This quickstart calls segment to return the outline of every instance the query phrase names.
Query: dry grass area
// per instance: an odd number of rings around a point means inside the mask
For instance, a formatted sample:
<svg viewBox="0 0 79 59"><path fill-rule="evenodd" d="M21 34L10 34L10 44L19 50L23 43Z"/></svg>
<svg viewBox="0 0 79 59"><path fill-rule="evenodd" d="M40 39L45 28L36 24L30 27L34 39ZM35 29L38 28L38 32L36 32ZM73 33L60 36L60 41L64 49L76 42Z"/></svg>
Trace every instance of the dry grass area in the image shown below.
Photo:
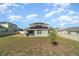
<svg viewBox="0 0 79 59"><path fill-rule="evenodd" d="M7 56L11 55L9 56L61 56L65 55L66 57L66 55L70 56L75 55L79 55L79 51L78 53L79 49L79 42L77 41L75 41L63 38L59 37L58 38L56 41L58 42L58 46L52 46L54 45L50 44L50 40L51 41L49 37L28 37L20 35L14 35L10 36L0 37L0 55L4 56L8 55Z"/></svg>

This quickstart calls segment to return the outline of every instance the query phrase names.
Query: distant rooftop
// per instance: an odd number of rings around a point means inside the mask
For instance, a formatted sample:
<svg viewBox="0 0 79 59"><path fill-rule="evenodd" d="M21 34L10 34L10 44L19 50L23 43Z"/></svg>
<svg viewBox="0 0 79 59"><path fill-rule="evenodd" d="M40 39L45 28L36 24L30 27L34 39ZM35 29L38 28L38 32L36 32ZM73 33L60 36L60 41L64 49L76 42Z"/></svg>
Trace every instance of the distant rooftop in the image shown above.
<svg viewBox="0 0 79 59"><path fill-rule="evenodd" d="M71 31L79 31L79 27L72 27L68 28L62 30Z"/></svg>
<svg viewBox="0 0 79 59"><path fill-rule="evenodd" d="M10 22L0 22L0 24L3 24L8 23Z"/></svg>
<svg viewBox="0 0 79 59"><path fill-rule="evenodd" d="M0 24L11 24L15 25L15 24L8 22L0 22Z"/></svg>

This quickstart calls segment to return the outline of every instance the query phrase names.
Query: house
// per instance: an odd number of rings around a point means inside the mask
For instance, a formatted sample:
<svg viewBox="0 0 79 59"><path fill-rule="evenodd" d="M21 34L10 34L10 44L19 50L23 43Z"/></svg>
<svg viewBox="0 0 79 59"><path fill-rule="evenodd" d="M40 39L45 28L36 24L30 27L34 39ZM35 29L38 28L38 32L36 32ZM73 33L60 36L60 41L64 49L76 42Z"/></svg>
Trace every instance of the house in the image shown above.
<svg viewBox="0 0 79 59"><path fill-rule="evenodd" d="M25 35L26 31L25 33L24 29L19 28L19 34L21 34L25 36L27 35Z"/></svg>
<svg viewBox="0 0 79 59"><path fill-rule="evenodd" d="M0 36L8 35L17 33L18 29L17 25L14 24L9 22L0 22Z"/></svg>
<svg viewBox="0 0 79 59"><path fill-rule="evenodd" d="M49 24L43 23L33 23L29 25L29 26L26 30L27 33L25 34L28 36L33 36L37 37L41 36L46 37L49 35L48 30L49 30L48 25Z"/></svg>
<svg viewBox="0 0 79 59"><path fill-rule="evenodd" d="M71 28L63 29L69 33L67 34L76 34L74 35L79 34L79 27L69 27Z"/></svg>
<svg viewBox="0 0 79 59"><path fill-rule="evenodd" d="M70 34L75 35L79 35L79 27L71 27L61 30L60 31L65 34Z"/></svg>

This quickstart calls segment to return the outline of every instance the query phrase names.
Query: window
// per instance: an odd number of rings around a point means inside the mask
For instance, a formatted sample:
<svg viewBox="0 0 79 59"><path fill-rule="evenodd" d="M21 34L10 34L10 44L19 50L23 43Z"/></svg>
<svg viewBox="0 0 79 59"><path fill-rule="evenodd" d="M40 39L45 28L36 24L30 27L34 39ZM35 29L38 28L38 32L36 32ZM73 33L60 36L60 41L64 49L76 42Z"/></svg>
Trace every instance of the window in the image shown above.
<svg viewBox="0 0 79 59"><path fill-rule="evenodd" d="M6 32L8 32L8 30L3 31Z"/></svg>
<svg viewBox="0 0 79 59"><path fill-rule="evenodd" d="M13 30L16 32L18 30Z"/></svg>
<svg viewBox="0 0 79 59"><path fill-rule="evenodd" d="M13 26L8 26L11 27Z"/></svg>
<svg viewBox="0 0 79 59"><path fill-rule="evenodd" d="M78 34L79 32L75 32Z"/></svg>
<svg viewBox="0 0 79 59"><path fill-rule="evenodd" d="M41 34L41 31L39 30L37 30L37 34Z"/></svg>

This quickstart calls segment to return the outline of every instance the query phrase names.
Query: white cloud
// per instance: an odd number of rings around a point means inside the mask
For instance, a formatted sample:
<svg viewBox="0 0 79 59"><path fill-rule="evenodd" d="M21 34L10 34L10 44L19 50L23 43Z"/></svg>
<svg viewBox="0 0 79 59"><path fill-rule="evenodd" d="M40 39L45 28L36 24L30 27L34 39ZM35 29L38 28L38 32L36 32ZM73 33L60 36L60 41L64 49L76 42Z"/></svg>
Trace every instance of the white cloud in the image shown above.
<svg viewBox="0 0 79 59"><path fill-rule="evenodd" d="M20 16L16 15L12 15L8 16L8 18L7 19L11 21L19 21L23 23L25 23L29 21L39 21L35 18L39 15L35 14L30 14L32 15L29 15L25 17Z"/></svg>
<svg viewBox="0 0 79 59"><path fill-rule="evenodd" d="M10 6L17 6L15 7L21 6L19 4L11 3L6 3L1 5Z"/></svg>
<svg viewBox="0 0 79 59"><path fill-rule="evenodd" d="M57 21L58 20L54 20L54 18L51 22L53 23Z"/></svg>
<svg viewBox="0 0 79 59"><path fill-rule="evenodd" d="M38 16L37 14L32 14L25 17L28 19L34 18Z"/></svg>
<svg viewBox="0 0 79 59"><path fill-rule="evenodd" d="M55 14L56 13L58 12L56 11L52 11L48 13L45 15L45 18L47 18Z"/></svg>
<svg viewBox="0 0 79 59"><path fill-rule="evenodd" d="M64 15L66 16L62 16L62 14L58 19L58 21L62 23L65 22L71 21L71 20L70 16Z"/></svg>
<svg viewBox="0 0 79 59"><path fill-rule="evenodd" d="M8 7L3 4L1 5L0 6L0 14L2 11L2 13L8 9Z"/></svg>
<svg viewBox="0 0 79 59"><path fill-rule="evenodd" d="M52 5L52 11L48 12L45 14L45 18L48 18L54 15L55 17L55 15L59 15L63 12L67 11L68 7L69 9L70 4L68 3L69 4L63 3L65 4L61 3L63 4L59 3L55 4L57 3L53 4Z"/></svg>
<svg viewBox="0 0 79 59"><path fill-rule="evenodd" d="M50 18L48 17L55 16L61 14L61 12L64 10L59 8L57 10L51 11L45 15L45 18Z"/></svg>
<svg viewBox="0 0 79 59"><path fill-rule="evenodd" d="M47 9L43 10L46 12L49 11L48 7Z"/></svg>
<svg viewBox="0 0 79 59"><path fill-rule="evenodd" d="M19 7L19 5L18 4L10 3L6 3L4 4L0 4L0 13L6 13L9 9L10 11L9 6Z"/></svg>
<svg viewBox="0 0 79 59"><path fill-rule="evenodd" d="M59 7L63 8L66 8L70 6L70 3L54 3L53 6L57 8L61 8Z"/></svg>
<svg viewBox="0 0 79 59"><path fill-rule="evenodd" d="M8 19L10 19L12 21L16 21L22 19L22 17L21 16L11 15L13 16L9 16Z"/></svg>
<svg viewBox="0 0 79 59"><path fill-rule="evenodd" d="M23 3L23 5L31 5L33 3Z"/></svg>
<svg viewBox="0 0 79 59"><path fill-rule="evenodd" d="M72 15L76 14L76 12L71 10L66 10L68 11L67 15Z"/></svg>
<svg viewBox="0 0 79 59"><path fill-rule="evenodd" d="M79 12L75 11L70 9L70 5L71 7L70 3L57 3L53 4L48 5L50 6L52 5L52 7L51 12L49 9L49 12L46 12L45 17L45 18L49 18L52 17L52 20L49 20L53 23L57 23L60 27L63 27L68 24L79 24ZM54 15L56 18L53 18Z"/></svg>
<svg viewBox="0 0 79 59"><path fill-rule="evenodd" d="M66 15L63 16L62 14L58 19L57 17L57 21L59 21L59 25L63 26L67 24L78 24L79 22L79 16L77 16L73 15L75 16L70 15L72 16Z"/></svg>
<svg viewBox="0 0 79 59"><path fill-rule="evenodd" d="M64 27L65 23L59 23L60 28L61 27Z"/></svg>

